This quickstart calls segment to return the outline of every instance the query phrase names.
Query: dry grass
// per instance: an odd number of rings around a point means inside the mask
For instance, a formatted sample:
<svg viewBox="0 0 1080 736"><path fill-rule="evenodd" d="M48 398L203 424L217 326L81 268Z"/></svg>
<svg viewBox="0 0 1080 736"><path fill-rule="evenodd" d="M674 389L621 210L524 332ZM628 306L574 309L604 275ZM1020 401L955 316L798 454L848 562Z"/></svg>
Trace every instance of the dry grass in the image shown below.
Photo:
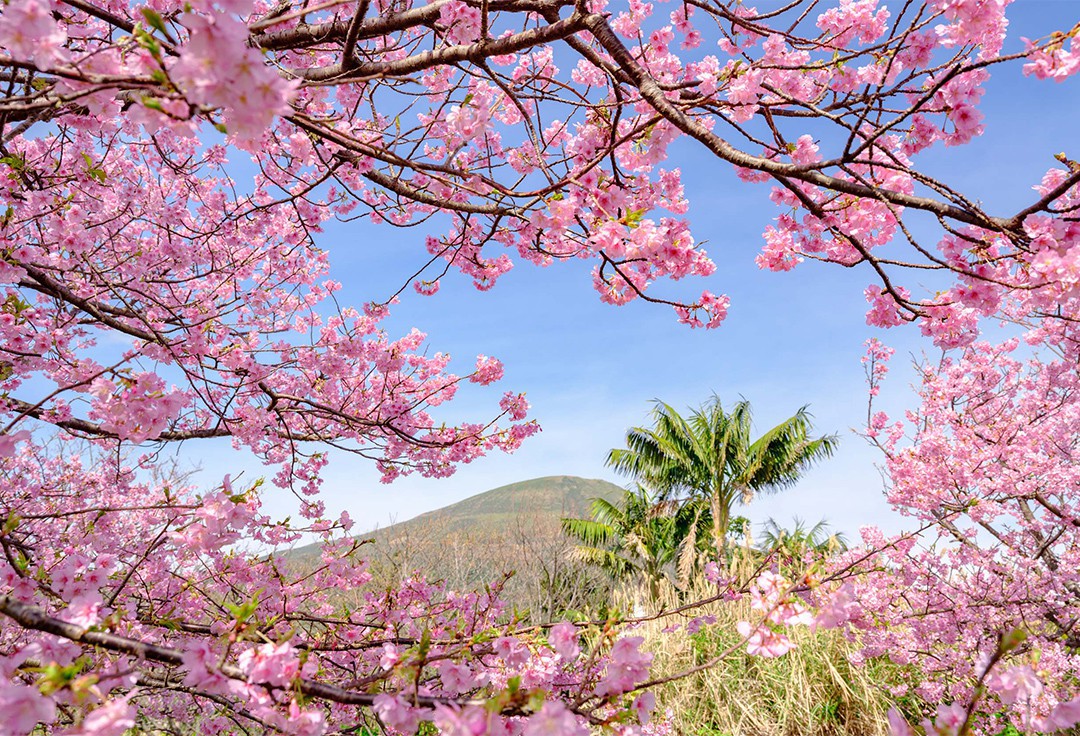
<svg viewBox="0 0 1080 736"><path fill-rule="evenodd" d="M672 622L669 617L644 625L634 633L645 637L645 647L655 654L653 675L662 677L685 671L732 650L718 665L656 689L658 716L670 709L673 734L692 736L887 736L886 712L895 705L911 716L922 704L892 697L888 689L911 679L911 672L883 658L855 666L849 659L859 648L836 631L811 631L806 627L794 627L789 634L798 647L781 657L772 659L748 655L734 626L740 620L757 620L746 599L707 607L694 614L716 616L716 621L693 634L663 632ZM669 600L660 602L668 609L678 605L671 590ZM746 568L744 559L733 566ZM708 594L702 585L701 598Z"/></svg>

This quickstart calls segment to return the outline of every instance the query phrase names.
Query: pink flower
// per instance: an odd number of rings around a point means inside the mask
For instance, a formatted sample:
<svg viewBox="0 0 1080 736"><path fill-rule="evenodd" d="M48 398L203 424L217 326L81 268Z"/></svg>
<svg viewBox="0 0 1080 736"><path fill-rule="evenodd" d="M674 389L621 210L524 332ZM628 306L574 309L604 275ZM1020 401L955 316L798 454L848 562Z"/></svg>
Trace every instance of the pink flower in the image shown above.
<svg viewBox="0 0 1080 736"><path fill-rule="evenodd" d="M525 398L524 394L515 394L511 392L506 392L499 403L501 409L506 412L511 420L516 421L520 421L525 418L530 407L529 403Z"/></svg>
<svg viewBox="0 0 1080 736"><path fill-rule="evenodd" d="M904 323L905 317L901 310L900 306L889 292L876 285L871 285L864 291L867 301L871 306L865 318L868 325L880 327L893 327ZM910 295L904 287L897 287L896 290L904 300Z"/></svg>
<svg viewBox="0 0 1080 736"><path fill-rule="evenodd" d="M945 139L945 145L950 146L962 144L983 133L984 127L981 123L983 116L973 105L958 105L949 112L949 120L954 124L955 132Z"/></svg>
<svg viewBox="0 0 1080 736"><path fill-rule="evenodd" d="M1012 666L999 675L991 677L989 685L996 692L1003 703L1010 704L1029 701L1042 693L1043 689L1042 682L1029 665Z"/></svg>
<svg viewBox="0 0 1080 736"><path fill-rule="evenodd" d="M727 316L730 300L726 295L717 296L708 291L704 291L696 304L690 307L676 306L675 310L679 318L679 322L694 328L703 327L711 329L719 326ZM703 312L705 319L701 319Z"/></svg>
<svg viewBox="0 0 1080 736"><path fill-rule="evenodd" d="M727 99L731 103L730 116L735 122L745 122L752 119L758 108L757 104L761 96L765 91L762 85L764 75L762 71L754 69L739 74L727 85Z"/></svg>
<svg viewBox="0 0 1080 736"><path fill-rule="evenodd" d="M103 601L99 591L91 590L79 594L69 602L62 615L64 620L85 628L95 625L101 620Z"/></svg>
<svg viewBox="0 0 1080 736"><path fill-rule="evenodd" d="M967 711L962 703L939 704L933 722L924 719L923 726L927 734L937 734L941 736L958 736L959 729L967 717Z"/></svg>
<svg viewBox="0 0 1080 736"><path fill-rule="evenodd" d="M475 103L461 106L453 105L446 117L446 129L448 134L446 141L448 145L460 145L478 137L483 137L490 124L490 118L489 109L478 107Z"/></svg>
<svg viewBox="0 0 1080 736"><path fill-rule="evenodd" d="M27 734L40 724L52 724L56 717L56 705L53 700L42 695L38 688L11 682L0 682L0 711L4 728L9 729L11 734Z"/></svg>
<svg viewBox="0 0 1080 736"><path fill-rule="evenodd" d="M440 7L439 20L441 25L445 26L447 39L453 43L460 44L471 43L479 38L481 21L481 8L467 5L459 0L450 0Z"/></svg>
<svg viewBox="0 0 1080 736"><path fill-rule="evenodd" d="M1072 36L1069 40L1069 49L1065 48L1064 41L1046 50L1029 49L1029 57L1030 61L1024 65L1023 72L1025 76L1035 75L1039 79L1052 79L1057 82L1061 82L1070 76L1080 71L1080 44L1076 43L1076 38Z"/></svg>
<svg viewBox="0 0 1080 736"><path fill-rule="evenodd" d="M1036 724L1036 730L1049 732L1071 728L1080 723L1080 697L1055 706L1048 716Z"/></svg>
<svg viewBox="0 0 1080 736"><path fill-rule="evenodd" d="M706 615L704 616L699 616L692 619L685 625L685 629L688 634L693 634L698 632L704 625L713 625L716 621L716 615Z"/></svg>
<svg viewBox="0 0 1080 736"><path fill-rule="evenodd" d="M238 657L237 665L247 674L249 682L283 686L290 684L299 674L299 661L292 646L287 643L279 644L267 644L245 651Z"/></svg>
<svg viewBox="0 0 1080 736"><path fill-rule="evenodd" d="M638 718L639 722L643 725L648 724L655 706L656 699L654 692L648 691L638 696L633 702L633 708Z"/></svg>
<svg viewBox="0 0 1080 736"><path fill-rule="evenodd" d="M172 68L173 76L191 102L224 109L227 128L239 144L249 147L257 142L276 116L287 112L296 85L287 81L264 61L261 55L248 45L248 28L234 16L213 12L206 14L186 13L182 21L190 31L190 37Z"/></svg>
<svg viewBox="0 0 1080 736"><path fill-rule="evenodd" d="M477 678L470 668L462 663L456 663L444 659L437 667L443 689L452 695L457 695L469 691L477 686Z"/></svg>
<svg viewBox="0 0 1080 736"><path fill-rule="evenodd" d="M890 736L914 736L914 731L901 714L894 708L890 708L887 715Z"/></svg>
<svg viewBox="0 0 1080 736"><path fill-rule="evenodd" d="M75 730L68 732L73 736L121 736L135 725L135 710L125 698L109 701L90 712Z"/></svg>
<svg viewBox="0 0 1080 736"><path fill-rule="evenodd" d="M120 388L104 377L96 379L90 386L90 393L95 397L90 414L91 418L100 420L103 428L116 434L119 438L139 442L159 436L187 402L185 395L174 388L167 391L163 380L156 373L142 372L130 378L122 378Z"/></svg>
<svg viewBox="0 0 1080 736"><path fill-rule="evenodd" d="M581 719L576 716L561 703L556 701L547 701L538 712L528 719L522 732L522 736L589 736L589 729L582 723Z"/></svg>
<svg viewBox="0 0 1080 736"><path fill-rule="evenodd" d="M503 377L504 370L503 365L499 360L483 355L477 356L476 369L469 381L483 385L487 385L499 380Z"/></svg>
<svg viewBox="0 0 1080 736"><path fill-rule="evenodd" d="M419 722L419 712L408 704L401 695L393 695L382 693L374 698L373 709L386 724L392 728L403 733L411 734L416 732Z"/></svg>
<svg viewBox="0 0 1080 736"><path fill-rule="evenodd" d="M763 624L755 628L749 622L741 621L736 624L737 632L747 640L747 652L752 655L770 658L782 656L794 648L794 644L784 635L775 631Z"/></svg>
<svg viewBox="0 0 1080 736"><path fill-rule="evenodd" d="M48 0L15 0L5 6L0 17L0 46L15 59L34 62L39 66L47 68L62 60L67 56L64 47L67 41L66 30L57 23L52 14L52 8Z"/></svg>
<svg viewBox="0 0 1080 736"><path fill-rule="evenodd" d="M479 706L471 705L461 708L455 705L436 704L434 712L433 722L443 736L486 736L489 732L489 723L492 717L485 708Z"/></svg>
<svg viewBox="0 0 1080 736"><path fill-rule="evenodd" d="M32 436L30 432L26 430L22 430L11 434L0 435L0 457L13 457L15 454L15 447L18 442L30 440Z"/></svg>
<svg viewBox="0 0 1080 736"><path fill-rule="evenodd" d="M580 655L579 634L577 627L568 622L561 622L552 627L549 633L549 642L553 648L564 660L571 661Z"/></svg>
<svg viewBox="0 0 1080 736"><path fill-rule="evenodd" d="M230 679L216 672L218 663L218 657L213 651L209 642L204 640L195 642L182 653L182 667L187 671L182 684L186 687L205 689L214 692L226 688Z"/></svg>
<svg viewBox="0 0 1080 736"><path fill-rule="evenodd" d="M871 43L878 39L885 31L889 13L885 8L876 9L877 0L841 0L839 7L832 8L819 16L817 20L818 27L832 35L829 43L834 46L844 46L856 39L865 44Z"/></svg>
<svg viewBox="0 0 1080 736"><path fill-rule="evenodd" d="M765 245L761 254L754 260L760 269L775 271L789 271L803 261L791 232L786 229L778 229L773 226L768 226L764 232Z"/></svg>
<svg viewBox="0 0 1080 736"><path fill-rule="evenodd" d="M854 587L850 584L844 584L836 593L832 595L820 609L812 624L814 628L834 628L849 621L858 609L854 593Z"/></svg>
<svg viewBox="0 0 1080 736"><path fill-rule="evenodd" d="M324 714L316 709L303 710L295 701L290 701L286 726L286 732L298 736L321 736L327 731L327 725Z"/></svg>
<svg viewBox="0 0 1080 736"><path fill-rule="evenodd" d="M525 666L530 657L530 651L526 644L516 638L508 637L500 637L494 641L493 647L495 654L502 658L508 667L512 669L517 669Z"/></svg>
<svg viewBox="0 0 1080 736"><path fill-rule="evenodd" d="M597 685L596 692L600 695L618 694L630 691L639 683L646 680L654 654L640 651L640 646L643 641L643 637L626 637L616 641L611 650L605 676Z"/></svg>

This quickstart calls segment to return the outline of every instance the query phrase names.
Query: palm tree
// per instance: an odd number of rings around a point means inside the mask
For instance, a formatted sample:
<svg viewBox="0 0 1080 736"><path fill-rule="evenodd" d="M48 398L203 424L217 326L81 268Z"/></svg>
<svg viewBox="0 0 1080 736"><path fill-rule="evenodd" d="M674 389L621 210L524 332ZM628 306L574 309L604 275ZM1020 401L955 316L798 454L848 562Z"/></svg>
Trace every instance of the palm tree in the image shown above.
<svg viewBox="0 0 1080 736"><path fill-rule="evenodd" d="M672 504L659 503L647 490L639 489L632 491L626 491L620 505L601 498L591 499L591 519L563 518L562 525L563 532L581 543L576 549L577 558L604 569L617 580L640 580L644 582L652 600L659 598L661 582L667 578L678 554L680 527L685 525L684 519L668 514Z"/></svg>
<svg viewBox="0 0 1080 736"><path fill-rule="evenodd" d="M801 519L795 516L793 529L786 529L773 519L769 519L763 524L761 537L758 546L764 552L780 551L792 555L802 555L809 552L827 554L845 551L847 547L847 537L841 532L830 532L830 523L824 519L810 527Z"/></svg>
<svg viewBox="0 0 1080 736"><path fill-rule="evenodd" d="M662 499L705 499L709 501L716 551L723 558L731 512L736 503L749 503L756 495L785 489L795 484L803 472L817 460L830 456L839 443L836 434L811 438L811 416L805 407L755 440L751 440L752 416L750 404L746 400L736 403L730 412L725 411L715 394L711 400L685 418L668 404L657 401L653 413L653 427L633 427L626 434L626 449L613 449L606 462L617 471L633 478L639 485L651 489Z"/></svg>
<svg viewBox="0 0 1080 736"><path fill-rule="evenodd" d="M769 519L763 526L762 534L758 542L758 548L762 553L775 555L781 567L791 567L797 570L805 568L807 559L823 559L847 550L847 539L842 532L831 531L829 523L824 519L810 527L796 516L793 529L786 529L773 519Z"/></svg>

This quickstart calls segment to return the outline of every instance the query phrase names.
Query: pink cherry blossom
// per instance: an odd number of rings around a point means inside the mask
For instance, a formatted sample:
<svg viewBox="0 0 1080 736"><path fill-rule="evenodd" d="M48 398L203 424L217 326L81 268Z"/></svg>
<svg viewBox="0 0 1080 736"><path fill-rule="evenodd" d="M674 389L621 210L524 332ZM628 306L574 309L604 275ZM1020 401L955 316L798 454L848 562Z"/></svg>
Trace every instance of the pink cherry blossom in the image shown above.
<svg viewBox="0 0 1080 736"><path fill-rule="evenodd" d="M1045 718L1039 721L1036 726L1041 731L1050 731L1071 729L1080 722L1080 698L1073 699L1056 705Z"/></svg>
<svg viewBox="0 0 1080 736"><path fill-rule="evenodd" d="M384 693L375 698L373 708L380 718L392 728L403 733L414 733L418 727L420 713L408 704L402 696L394 696Z"/></svg>
<svg viewBox="0 0 1080 736"><path fill-rule="evenodd" d="M135 725L135 708L125 699L118 699L109 701L95 708L87 714L77 728L71 732L74 736L121 736Z"/></svg>
<svg viewBox="0 0 1080 736"><path fill-rule="evenodd" d="M11 434L0 435L0 457L11 457L15 455L17 443L31 439L31 433L25 429Z"/></svg>
<svg viewBox="0 0 1080 736"><path fill-rule="evenodd" d="M3 713L5 727L13 733L28 733L40 724L52 724L56 718L56 705L55 701L42 695L36 687L14 682L0 682L0 709Z"/></svg>
<svg viewBox="0 0 1080 736"><path fill-rule="evenodd" d="M64 27L52 17L53 8L49 0L16 0L6 4L0 17L0 47L13 57L22 61L35 62L46 68L66 58L64 47L67 41L67 34Z"/></svg>
<svg viewBox="0 0 1080 736"><path fill-rule="evenodd" d="M1075 693L1077 604L1080 365L1080 183L1067 150L1016 200L988 199L957 184L952 147L968 145L993 124L991 72L1049 95L1080 70L1074 28L1009 45L1008 1L927 0L900 11L877 0L835 0L759 10L745 3L662 7L643 0L589 0L563 13L539 12L536 2L330 2L298 8L244 0L151 0L146 4L12 0L0 9L4 157L0 157L0 394L0 538L0 704L7 730L105 734L170 720L225 734L236 718L289 734L353 730L366 707L391 731L413 733L423 720L456 734L581 733L601 721L624 733L665 733L650 693L637 693L653 659L627 626L518 628L495 588L460 592L418 577L376 587L348 531L353 522L322 493L328 465L346 452L372 460L385 483L411 473L438 479L493 452L512 452L539 430L522 387L487 388L506 372L494 357L460 364L419 331L393 322L408 287L431 296L460 275L482 292L494 289L513 268L582 261L579 279L605 303L662 302L685 327L718 328L732 309L718 252L691 224L702 203L671 157L690 155L696 174L717 170L715 198L759 197L777 208L762 231L759 267L798 275L814 266L866 273L867 324L906 330L925 345L910 403L884 392L891 350L875 340L866 345L866 437L883 453L887 498L911 529L893 536L866 527L861 544L794 585L769 571L748 590L754 619L737 625L751 653L778 657L791 648L787 625L843 626L860 644L855 663L886 655L911 668L910 691L939 709L926 731L987 730L999 711L1027 730L1072 728L1080 719ZM358 223L414 233L393 246L418 260L396 283L349 304L329 232L348 238ZM175 447L197 456L214 443L230 443L241 464L219 484L169 470ZM320 545L307 571L282 564L281 550L310 541ZM664 626L681 637L713 621L696 613ZM488 401L460 407L453 402L464 383ZM378 234L359 233L358 246L389 247ZM239 475L246 462L267 468L264 478ZM294 504L287 522L264 510Z"/></svg>
<svg viewBox="0 0 1080 736"><path fill-rule="evenodd" d="M266 644L245 651L237 658L238 665L247 675L251 682L266 683L279 686L287 686L299 672L299 662L296 653L287 642L278 645Z"/></svg>
<svg viewBox="0 0 1080 736"><path fill-rule="evenodd" d="M597 685L596 692L602 695L623 693L631 690L648 676L648 667L654 656L651 652L643 652L639 650L643 641L643 637L624 637L615 642L610 653L611 660L608 666L604 677Z"/></svg>
<svg viewBox="0 0 1080 736"><path fill-rule="evenodd" d="M529 718L522 731L522 736L587 736L590 732L587 726L561 703L549 701L545 703L537 713Z"/></svg>
<svg viewBox="0 0 1080 736"><path fill-rule="evenodd" d="M568 622L561 622L551 628L548 639L551 645L564 660L572 661L578 657L580 653L579 637L580 633L577 627Z"/></svg>
<svg viewBox="0 0 1080 736"><path fill-rule="evenodd" d="M763 624L755 626L745 621L739 621L736 626L738 633L747 640L746 650L748 654L769 658L782 656L794 648L793 642L786 636L775 631L770 627Z"/></svg>

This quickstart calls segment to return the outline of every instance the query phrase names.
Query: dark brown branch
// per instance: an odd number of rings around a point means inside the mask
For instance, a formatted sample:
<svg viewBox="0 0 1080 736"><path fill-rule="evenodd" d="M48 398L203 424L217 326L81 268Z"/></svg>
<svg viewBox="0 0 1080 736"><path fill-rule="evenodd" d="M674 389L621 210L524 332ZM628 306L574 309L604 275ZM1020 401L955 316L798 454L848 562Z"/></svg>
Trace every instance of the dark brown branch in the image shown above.
<svg viewBox="0 0 1080 736"><path fill-rule="evenodd" d="M584 28L583 17L575 13L570 17L552 24L495 40L485 40L472 44L445 46L430 50L399 60L361 64L351 71L344 69L341 63L320 68L294 69L290 74L309 82L333 82L356 81L385 77L402 77L434 67L468 61L477 63L489 57L509 54L571 36Z"/></svg>
<svg viewBox="0 0 1080 736"><path fill-rule="evenodd" d="M8 596L0 596L0 612L27 629L43 632L72 641L135 657L144 660L180 667L183 662L183 653L180 649L158 645L106 632L90 630L49 615L38 607L18 601ZM308 697L349 705L370 706L374 703L376 693L358 692L304 678L299 678L291 684L294 689ZM423 695L413 695L409 697L417 704L430 708L438 704L483 705L486 701L436 697ZM226 664L219 668L220 673L234 680L248 681L247 675L237 667ZM264 683L255 683L272 690L272 685Z"/></svg>
<svg viewBox="0 0 1080 736"><path fill-rule="evenodd" d="M60 0L65 4L69 6L106 22L129 33L133 33L136 25L127 19L105 10L83 0Z"/></svg>
<svg viewBox="0 0 1080 736"><path fill-rule="evenodd" d="M493 204L476 204L465 202L457 202L439 197L410 186L402 178L395 178L374 170L362 174L365 178L392 192L415 202L444 209L477 214L495 215L506 214L510 211Z"/></svg>
<svg viewBox="0 0 1080 736"><path fill-rule="evenodd" d="M313 24L301 24L295 28L272 32L253 34L252 41L263 50L283 50L308 47L314 44L344 42L348 36L352 19ZM439 16L444 0L435 0L429 4L398 13L394 13L365 20L358 24L355 32L357 41L378 37L417 26L432 24ZM530 12L545 13L552 9L556 10L570 3L536 0L497 0L489 3L492 11Z"/></svg>
<svg viewBox="0 0 1080 736"><path fill-rule="evenodd" d="M121 333L155 344L168 345L167 341L157 334L141 329L111 315L102 307L90 300L79 296L44 271L28 264L18 263L30 278L22 280L19 285L56 298L76 307L99 322Z"/></svg>
<svg viewBox="0 0 1080 736"><path fill-rule="evenodd" d="M595 38L630 77L644 99L668 120L686 134L698 140L719 158L741 167L765 172L779 178L786 177L854 196L871 199L884 199L893 204L934 213L941 217L995 231L1011 233L1011 220L991 217L936 200L878 187L876 188L834 177L817 170L749 154L736 148L689 115L668 99L663 90L620 41L604 17L597 14L589 14L584 19L584 24Z"/></svg>
<svg viewBox="0 0 1080 736"><path fill-rule="evenodd" d="M359 31L369 6L369 0L361 0L360 4L350 24L345 38L341 62L342 68L346 70L356 66L355 49L359 36Z"/></svg>

